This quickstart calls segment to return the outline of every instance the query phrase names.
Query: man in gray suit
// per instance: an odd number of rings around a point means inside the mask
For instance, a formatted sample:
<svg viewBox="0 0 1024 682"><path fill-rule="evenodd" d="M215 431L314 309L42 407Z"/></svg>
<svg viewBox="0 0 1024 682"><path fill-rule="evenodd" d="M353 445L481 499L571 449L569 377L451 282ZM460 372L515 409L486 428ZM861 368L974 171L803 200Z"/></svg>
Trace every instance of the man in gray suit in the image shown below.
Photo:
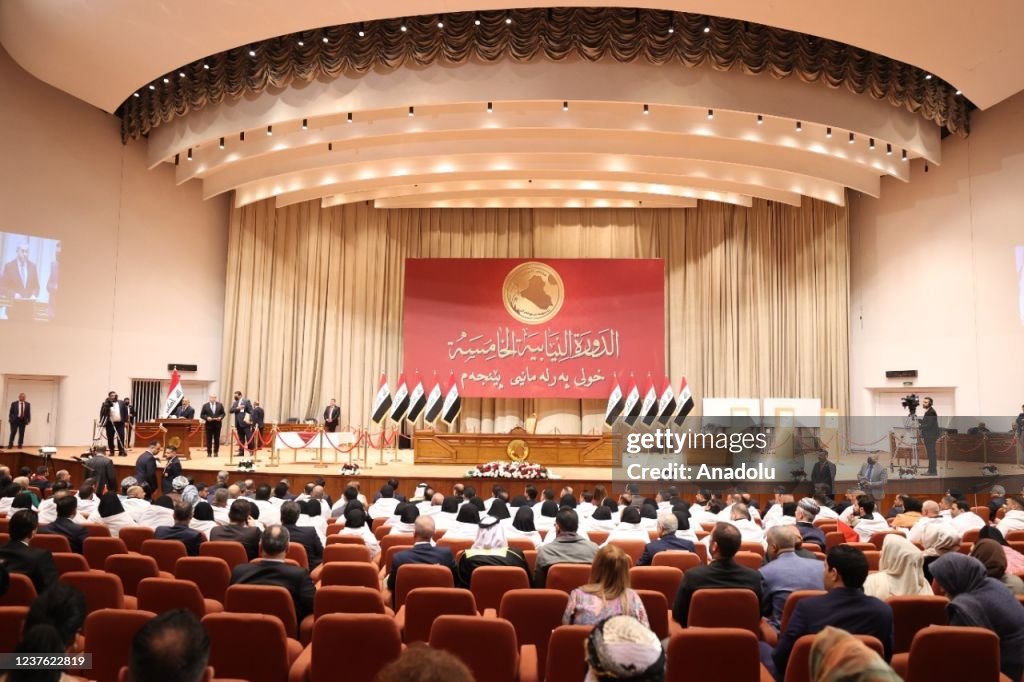
<svg viewBox="0 0 1024 682"><path fill-rule="evenodd" d="M774 629L778 630L786 600L791 592L799 590L823 590L824 567L821 561L811 558L804 558L796 554L797 535L786 526L773 526L767 533L767 555L772 559L760 569L762 580L762 615L766 616Z"/></svg>
<svg viewBox="0 0 1024 682"><path fill-rule="evenodd" d="M879 463L873 455L868 457L865 463L860 469L857 478L859 486L863 491L871 495L875 499L877 503L881 503L884 499L884 491L887 480L887 471L885 467Z"/></svg>

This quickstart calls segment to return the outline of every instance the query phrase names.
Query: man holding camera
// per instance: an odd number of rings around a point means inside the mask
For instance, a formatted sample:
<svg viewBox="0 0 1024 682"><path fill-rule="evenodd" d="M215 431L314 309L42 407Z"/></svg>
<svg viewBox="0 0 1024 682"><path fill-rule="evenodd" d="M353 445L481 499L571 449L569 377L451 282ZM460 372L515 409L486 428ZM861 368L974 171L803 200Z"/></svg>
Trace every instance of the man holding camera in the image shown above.
<svg viewBox="0 0 1024 682"><path fill-rule="evenodd" d="M109 391L107 399L102 403L99 417L100 423L105 429L108 443L107 452L112 455L115 451L115 435L118 454L123 457L127 456L125 448L125 424L128 418L128 407L118 397L116 391Z"/></svg>
<svg viewBox="0 0 1024 682"><path fill-rule="evenodd" d="M920 426L922 438L924 441L928 459L928 471L923 475L933 476L937 475L936 443L939 436L939 429L936 411L933 406L933 401L931 397L925 397L921 403L925 410Z"/></svg>
<svg viewBox="0 0 1024 682"><path fill-rule="evenodd" d="M233 402L229 411L235 416L235 422L236 434L239 441L239 447L238 456L245 461L246 457L246 450L251 451L252 447L249 443L252 431L252 414L253 410L251 402L245 398L241 391L235 391L233 397Z"/></svg>

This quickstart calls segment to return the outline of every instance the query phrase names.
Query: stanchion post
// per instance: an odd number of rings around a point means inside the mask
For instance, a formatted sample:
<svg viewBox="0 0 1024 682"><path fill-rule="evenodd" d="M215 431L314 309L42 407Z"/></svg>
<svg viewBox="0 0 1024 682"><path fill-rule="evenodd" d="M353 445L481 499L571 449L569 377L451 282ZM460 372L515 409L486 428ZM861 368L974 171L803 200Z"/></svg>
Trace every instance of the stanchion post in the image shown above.
<svg viewBox="0 0 1024 682"><path fill-rule="evenodd" d="M323 454L324 426L320 424L317 428L317 462L314 467L321 468L327 467L323 460Z"/></svg>
<svg viewBox="0 0 1024 682"><path fill-rule="evenodd" d="M272 427L271 433L272 437L271 452L270 456L273 463L279 463L279 456L277 451L278 431L278 426L275 422Z"/></svg>
<svg viewBox="0 0 1024 682"><path fill-rule="evenodd" d="M228 466L233 468L234 464L233 462L234 454L234 444L237 439L237 430L235 426L231 426L229 433L229 447Z"/></svg>

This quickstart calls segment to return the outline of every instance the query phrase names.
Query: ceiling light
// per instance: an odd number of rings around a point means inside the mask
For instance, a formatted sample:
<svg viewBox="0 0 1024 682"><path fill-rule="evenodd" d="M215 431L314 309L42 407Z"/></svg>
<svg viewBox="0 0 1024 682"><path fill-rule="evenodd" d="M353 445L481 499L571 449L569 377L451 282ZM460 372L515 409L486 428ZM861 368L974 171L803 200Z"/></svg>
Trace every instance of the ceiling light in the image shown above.
<svg viewBox="0 0 1024 682"><path fill-rule="evenodd" d="M444 23L441 21L440 20L437 24L437 28L439 29L443 29L444 27Z"/></svg>
<svg viewBox="0 0 1024 682"><path fill-rule="evenodd" d="M365 37L365 31L361 29L357 32L357 35L360 37Z"/></svg>
<svg viewBox="0 0 1024 682"><path fill-rule="evenodd" d="M156 89L155 86L156 85L151 84L148 86L151 91Z"/></svg>
<svg viewBox="0 0 1024 682"><path fill-rule="evenodd" d="M408 111L408 116L412 118L415 114L414 110L414 106L409 106Z"/></svg>
<svg viewBox="0 0 1024 682"><path fill-rule="evenodd" d="M219 141L219 148L224 150L225 146L225 138L220 136Z"/></svg>
<svg viewBox="0 0 1024 682"><path fill-rule="evenodd" d="M475 26L479 26L481 25L481 21L479 18L475 18L477 19L474 19L474 24Z"/></svg>
<svg viewBox="0 0 1024 682"><path fill-rule="evenodd" d="M931 80L932 78L932 73L931 75L930 73L925 75L925 80Z"/></svg>
<svg viewBox="0 0 1024 682"><path fill-rule="evenodd" d="M322 37L322 43L326 44L329 42L329 38L327 36L323 36L325 37Z"/></svg>
<svg viewBox="0 0 1024 682"><path fill-rule="evenodd" d="M300 40L296 42L299 47L303 47L304 45L304 41Z"/></svg>
<svg viewBox="0 0 1024 682"><path fill-rule="evenodd" d="M493 111L493 104L492 102L488 102L487 105L487 113L492 113Z"/></svg>
<svg viewBox="0 0 1024 682"><path fill-rule="evenodd" d="M707 34L711 32L711 29L710 20L706 19L704 25L703 31L706 35Z"/></svg>
<svg viewBox="0 0 1024 682"><path fill-rule="evenodd" d="M649 106L648 104L644 104L643 107L643 114L647 115L650 113Z"/></svg>
<svg viewBox="0 0 1024 682"><path fill-rule="evenodd" d="M955 95L958 96L959 96L963 93L959 89L955 91Z"/></svg>
<svg viewBox="0 0 1024 682"><path fill-rule="evenodd" d="M179 72L179 77L182 78L186 78L186 76L185 72L181 71L183 72Z"/></svg>
<svg viewBox="0 0 1024 682"><path fill-rule="evenodd" d="M886 154L888 155L892 155L892 145L891 143L887 143L886 148Z"/></svg>
<svg viewBox="0 0 1024 682"><path fill-rule="evenodd" d="M243 131L241 131L239 135L239 140L244 142L245 138L245 132Z"/></svg>
<svg viewBox="0 0 1024 682"><path fill-rule="evenodd" d="M831 140L832 136L832 128L827 126L826 131L826 138Z"/></svg>
<svg viewBox="0 0 1024 682"><path fill-rule="evenodd" d="M908 159L907 151L903 148L902 153L901 160L903 161L907 161Z"/></svg>
<svg viewBox="0 0 1024 682"><path fill-rule="evenodd" d="M569 105L568 101L563 101L562 110L566 113L569 109Z"/></svg>
<svg viewBox="0 0 1024 682"><path fill-rule="evenodd" d="M713 109L708 109L707 112L707 118L708 120L712 120L714 118L714 114Z"/></svg>
<svg viewBox="0 0 1024 682"><path fill-rule="evenodd" d="M353 116L352 112L349 112L347 115L347 123L352 123L353 121Z"/></svg>
<svg viewBox="0 0 1024 682"><path fill-rule="evenodd" d="M268 136L272 136L273 132L272 129L272 125L268 125L267 128L266 135Z"/></svg>
<svg viewBox="0 0 1024 682"><path fill-rule="evenodd" d="M250 57L255 57L256 55L256 51L252 49L248 51L248 53Z"/></svg>
<svg viewBox="0 0 1024 682"><path fill-rule="evenodd" d="M512 23L512 18L510 17L506 17L505 21L506 25L508 25Z"/></svg>
<svg viewBox="0 0 1024 682"><path fill-rule="evenodd" d="M674 32L674 26L670 26L668 29L668 33L671 34L675 33Z"/></svg>
<svg viewBox="0 0 1024 682"><path fill-rule="evenodd" d="M802 123L801 121L797 121L795 125L795 128L796 132L802 132Z"/></svg>
<svg viewBox="0 0 1024 682"><path fill-rule="evenodd" d="M869 138L869 149L874 151L875 147L875 142L874 138Z"/></svg>
<svg viewBox="0 0 1024 682"><path fill-rule="evenodd" d="M203 66L204 70L209 70L210 68L209 64L204 63Z"/></svg>
<svg viewBox="0 0 1024 682"><path fill-rule="evenodd" d="M761 114L757 115L757 123L758 125L762 125L764 121L763 115L759 115Z"/></svg>
<svg viewBox="0 0 1024 682"><path fill-rule="evenodd" d="M307 130L308 128L308 119L304 118L302 121L302 130Z"/></svg>
<svg viewBox="0 0 1024 682"><path fill-rule="evenodd" d="M849 144L853 144L855 140L855 134L852 132L850 132L848 138L848 142Z"/></svg>
<svg viewBox="0 0 1024 682"><path fill-rule="evenodd" d="M190 162L193 159L192 148L188 148L187 154L187 158Z"/></svg>
<svg viewBox="0 0 1024 682"><path fill-rule="evenodd" d="M141 96L140 95L138 92L134 92L136 93L133 93L133 96L137 98Z"/></svg>
<svg viewBox="0 0 1024 682"><path fill-rule="evenodd" d="M407 30L407 26L403 24L399 27L402 32L406 32Z"/></svg>
<svg viewBox="0 0 1024 682"><path fill-rule="evenodd" d="M164 81L162 82L166 84L170 82L168 78L166 77L165 76L162 80Z"/></svg>

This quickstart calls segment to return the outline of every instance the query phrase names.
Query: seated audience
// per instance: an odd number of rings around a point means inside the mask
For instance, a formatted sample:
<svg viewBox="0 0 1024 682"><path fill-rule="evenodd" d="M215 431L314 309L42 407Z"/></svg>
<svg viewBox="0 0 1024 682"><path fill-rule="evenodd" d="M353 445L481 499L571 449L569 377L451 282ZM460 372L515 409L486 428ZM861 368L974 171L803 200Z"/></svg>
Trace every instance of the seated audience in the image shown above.
<svg viewBox="0 0 1024 682"><path fill-rule="evenodd" d="M164 489L164 494L168 496L175 505L183 500L183 494L187 486L190 485L188 478L182 475L177 475L171 481L170 490ZM169 447L167 451L171 451ZM166 477L165 480L164 478L166 487Z"/></svg>
<svg viewBox="0 0 1024 682"><path fill-rule="evenodd" d="M91 521L106 526L113 537L117 537L120 529L126 526L136 526L135 522L125 510L119 496L112 491L104 493L101 497L96 511L91 517Z"/></svg>
<svg viewBox="0 0 1024 682"><path fill-rule="evenodd" d="M832 682L841 680L845 682L903 682L891 668L875 651L846 631L831 626L827 626L816 635L810 651L810 679L814 682Z"/></svg>
<svg viewBox="0 0 1024 682"><path fill-rule="evenodd" d="M25 633L39 626L49 626L55 630L60 642L60 648L44 653L83 652L84 639L82 631L87 612L87 604L84 595L76 588L66 583L56 582L48 589L40 593L30 606L23 628ZM40 652L32 649L33 653Z"/></svg>
<svg viewBox="0 0 1024 682"><path fill-rule="evenodd" d="M26 509L16 511L10 518L8 530L9 542L0 548L0 559L10 573L18 573L29 576L38 595L58 581L58 573L50 550L30 547L29 542L36 532L38 524L36 512Z"/></svg>
<svg viewBox="0 0 1024 682"><path fill-rule="evenodd" d="M236 499L232 504L228 513L229 524L217 526L210 531L209 540L214 541L237 541L245 548L248 560L252 560L258 557L261 534L258 528L249 526L250 510L250 501L243 499Z"/></svg>
<svg viewBox="0 0 1024 682"><path fill-rule="evenodd" d="M645 627L649 627L648 616L642 601L637 593L629 587L629 575L630 563L629 558L622 549L614 545L607 545L600 548L593 560L590 576L590 582L571 591L562 620L563 624L595 625L613 616L626 615L639 620Z"/></svg>
<svg viewBox="0 0 1024 682"><path fill-rule="evenodd" d="M532 508L526 505L518 507L515 515L510 524L507 519L503 524L506 525L506 537L510 539L513 538L528 538L533 544L535 549L539 549L542 543L542 539L534 524L534 517Z"/></svg>
<svg viewBox="0 0 1024 682"><path fill-rule="evenodd" d="M925 527L921 541L924 559L922 569L925 578L929 584L932 579L929 566L939 557L946 553L959 551L961 540L960 536L950 524L944 523L930 523Z"/></svg>
<svg viewBox="0 0 1024 682"><path fill-rule="evenodd" d="M169 526L160 526L155 531L154 538L161 540L179 540L184 544L189 556L199 556L199 545L206 540L200 531L190 528L193 512L191 506L184 502L180 502L174 506L173 512L174 524Z"/></svg>
<svg viewBox="0 0 1024 682"><path fill-rule="evenodd" d="M870 495L861 494L856 497L854 504L850 508L853 513L848 516L849 523L857 534L860 542L869 542L872 536L876 533L889 531L891 528L883 516L877 512L874 498Z"/></svg>
<svg viewBox="0 0 1024 682"><path fill-rule="evenodd" d="M1000 671L1012 680L1021 680L1024 673L1024 608L1002 583L988 576L985 566L975 558L966 556L958 552L951 552L938 558L930 567L935 580L950 599L947 609L949 625L985 628L996 633L1000 641Z"/></svg>
<svg viewBox="0 0 1024 682"><path fill-rule="evenodd" d="M143 488L136 484L126 487L125 496L120 499L125 510L134 522L138 523L150 505L149 501L145 499L145 492Z"/></svg>
<svg viewBox="0 0 1024 682"><path fill-rule="evenodd" d="M648 530L642 526L641 509L631 506L623 509L619 523L609 534L605 544L613 540L638 540L644 542L645 546L650 540L650 536Z"/></svg>
<svg viewBox="0 0 1024 682"><path fill-rule="evenodd" d="M193 517L190 524L190 527L200 532L208 539L210 534L214 528L218 527L214 517L213 508L208 502L200 501L193 508Z"/></svg>
<svg viewBox="0 0 1024 682"><path fill-rule="evenodd" d="M336 534L341 535L361 537L371 553L371 560L375 560L380 554L381 550L379 541L376 538L370 527L367 515L362 509L353 507L349 509L345 516L345 524Z"/></svg>
<svg viewBox="0 0 1024 682"><path fill-rule="evenodd" d="M767 532L767 556L770 560L758 570L761 576L761 611L772 627L778 630L786 600L791 592L799 590L823 590L823 563L814 558L805 558L798 555L795 550L800 537L791 530L794 526L776 525Z"/></svg>
<svg viewBox="0 0 1024 682"><path fill-rule="evenodd" d="M326 546L326 538L328 525L324 506L321 501L315 498L311 498L307 500L299 503L300 515L296 525L305 528L312 528L320 540L322 546Z"/></svg>
<svg viewBox="0 0 1024 682"><path fill-rule="evenodd" d="M506 540L503 526L499 520L488 515L481 520L477 536L472 547L462 553L457 565L456 586L470 588L473 570L483 566L505 566L522 568L529 579L529 566L521 550L510 548Z"/></svg>
<svg viewBox="0 0 1024 682"><path fill-rule="evenodd" d="M740 532L743 542L755 542L764 543L764 532L762 528L755 523L752 519L750 508L745 504L741 502L733 504L729 515L729 519L723 522L730 524L737 528ZM703 542L707 544L711 541L706 538Z"/></svg>
<svg viewBox="0 0 1024 682"><path fill-rule="evenodd" d="M394 553L390 567L385 567L388 571L386 582L387 589L393 594L398 570L402 566L408 564L425 564L446 566L452 570L454 579L457 568L450 548L445 546L435 546L432 542L432 538L435 532L435 526L433 518L429 516L420 516L415 522L413 546L409 549Z"/></svg>
<svg viewBox="0 0 1024 682"><path fill-rule="evenodd" d="M88 537L88 530L74 520L78 515L77 510L78 498L65 492L55 503L57 519L38 531L44 534L60 534L68 538L73 553L82 553L84 540Z"/></svg>
<svg viewBox="0 0 1024 682"><path fill-rule="evenodd" d="M275 524L279 522L279 509L277 504L273 503L270 499L272 490L270 486L266 484L261 484L255 488L255 497L249 502L253 507L258 510L258 513L250 513L255 518L259 518L261 523L265 527Z"/></svg>
<svg viewBox="0 0 1024 682"><path fill-rule="evenodd" d="M128 668L128 682L200 682L206 678L210 647L208 635L196 617L189 610L177 609L160 614L142 626L133 637Z"/></svg>
<svg viewBox="0 0 1024 682"><path fill-rule="evenodd" d="M492 502L487 511L487 514L503 522L507 519L511 519L511 513L509 510L508 505L503 498L499 497Z"/></svg>
<svg viewBox="0 0 1024 682"><path fill-rule="evenodd" d="M288 531L282 525L271 525L264 531L261 538L262 560L257 563L239 564L233 568L231 584L267 585L285 587L293 598L298 622L313 612L315 589L308 572L303 568L286 564L285 560L290 539Z"/></svg>
<svg viewBox="0 0 1024 682"><path fill-rule="evenodd" d="M1024 496L1020 495L1008 495L1005 499L1005 503L1006 511L1004 517L996 525L997 529L1005 536L1014 531L1024 531Z"/></svg>
<svg viewBox="0 0 1024 682"><path fill-rule="evenodd" d="M391 525L389 534L398 535L407 535L413 533L416 517L417 519L420 513L418 507L414 504L406 502L407 503L400 503L396 509L398 513L398 522Z"/></svg>
<svg viewBox="0 0 1024 682"><path fill-rule="evenodd" d="M939 504L933 500L927 500L922 503L922 514L921 519L908 531L907 538L913 543L922 543L922 536L925 528L932 523L950 523L950 521L940 515L941 510Z"/></svg>
<svg viewBox="0 0 1024 682"><path fill-rule="evenodd" d="M814 543L819 545L823 550L826 546L826 542L824 533L813 525L814 520L818 515L820 511L820 506L812 499L806 497L800 500L795 511L795 524L801 535L804 542Z"/></svg>
<svg viewBox="0 0 1024 682"><path fill-rule="evenodd" d="M319 537L314 529L297 525L300 515L300 504L293 501L288 501L281 504L280 512L281 524L289 533L290 541L301 544L306 552L310 571L314 569L321 564L323 555L323 546Z"/></svg>
<svg viewBox="0 0 1024 682"><path fill-rule="evenodd" d="M480 512L475 506L467 502L458 508L458 513L454 522L450 524L444 536L450 539L475 539L477 534L480 520Z"/></svg>
<svg viewBox="0 0 1024 682"><path fill-rule="evenodd" d="M967 530L980 529L987 525L984 519L983 519L973 511L970 503L965 500L957 500L951 504L950 515L950 522L962 536Z"/></svg>
<svg viewBox="0 0 1024 682"><path fill-rule="evenodd" d="M616 526L616 522L612 510L606 505L601 505L596 508L587 521L586 528L589 531L601 531L610 533Z"/></svg>
<svg viewBox="0 0 1024 682"><path fill-rule="evenodd" d="M1000 531L995 526L985 526L980 530L979 539L991 539L997 542L1002 548L1007 560L1008 572L1019 575L1024 575L1024 555L1010 546Z"/></svg>
<svg viewBox="0 0 1024 682"><path fill-rule="evenodd" d="M395 496L395 492L393 487L389 485L385 485L381 487L379 494L381 496L376 499L366 512L371 519L384 518L392 517L400 501Z"/></svg>
<svg viewBox="0 0 1024 682"><path fill-rule="evenodd" d="M741 565L734 560L735 554L739 551L742 541L741 531L733 524L719 521L714 528L710 536L710 555L713 559L708 565L696 567L685 572L672 608L673 617L681 626L686 627L690 602L694 593L700 589L711 588L729 588L748 589L754 592L761 604L761 574L757 571Z"/></svg>
<svg viewBox="0 0 1024 682"><path fill-rule="evenodd" d="M381 669L374 682L475 682L473 674L465 664L454 655L443 650L433 649L423 643L416 643L405 648L397 659Z"/></svg>
<svg viewBox="0 0 1024 682"><path fill-rule="evenodd" d="M535 517L535 524L539 532L546 533L555 527L555 519L559 511L557 503L552 500L547 500L533 507Z"/></svg>
<svg viewBox="0 0 1024 682"><path fill-rule="evenodd" d="M579 521L576 512L570 509L560 510L555 519L557 534L554 541L543 545L537 552L534 577L534 585L541 588L546 585L547 574L550 566L560 563L591 564L598 549L597 545L578 534Z"/></svg>
<svg viewBox="0 0 1024 682"><path fill-rule="evenodd" d="M609 618L596 625L586 641L584 656L588 669L586 681L609 680L631 680L635 682L659 682L665 678L666 656L660 641L647 625L632 617L623 615Z"/></svg>
<svg viewBox="0 0 1024 682"><path fill-rule="evenodd" d="M1001 582L1015 595L1024 595L1024 580L1019 576L1007 572L1007 563L1006 556L1001 547L996 541L989 539L982 539L973 545L971 556L982 562L985 567L987 576Z"/></svg>
<svg viewBox="0 0 1024 682"><path fill-rule="evenodd" d="M138 522L138 525L155 529L173 523L173 516L174 502L167 496L162 496L151 501L149 507L142 515Z"/></svg>
<svg viewBox="0 0 1024 682"><path fill-rule="evenodd" d="M884 537L878 571L868 575L863 587L865 594L875 597L884 601L893 596L920 595L933 595L930 583L924 576L923 568L924 556L921 551L906 538L898 534L889 534Z"/></svg>
<svg viewBox="0 0 1024 682"><path fill-rule="evenodd" d="M694 543L689 540L678 537L677 533L679 521L675 513L668 511L659 514L657 523L658 539L646 545L643 553L637 562L637 566L647 566L652 564L654 556L661 551L672 550L695 552Z"/></svg>
<svg viewBox="0 0 1024 682"><path fill-rule="evenodd" d="M794 518L783 522L783 517L787 515L783 506L786 503L795 503L794 495L776 492L771 505L763 515L762 520L763 526L766 531L776 525L785 525L785 523L795 523L795 508L789 516Z"/></svg>
<svg viewBox="0 0 1024 682"><path fill-rule="evenodd" d="M900 502L899 506L903 511L895 516L892 521L892 527L908 530L918 523L923 517L922 513L923 505L922 501L907 495L901 495L897 497Z"/></svg>

